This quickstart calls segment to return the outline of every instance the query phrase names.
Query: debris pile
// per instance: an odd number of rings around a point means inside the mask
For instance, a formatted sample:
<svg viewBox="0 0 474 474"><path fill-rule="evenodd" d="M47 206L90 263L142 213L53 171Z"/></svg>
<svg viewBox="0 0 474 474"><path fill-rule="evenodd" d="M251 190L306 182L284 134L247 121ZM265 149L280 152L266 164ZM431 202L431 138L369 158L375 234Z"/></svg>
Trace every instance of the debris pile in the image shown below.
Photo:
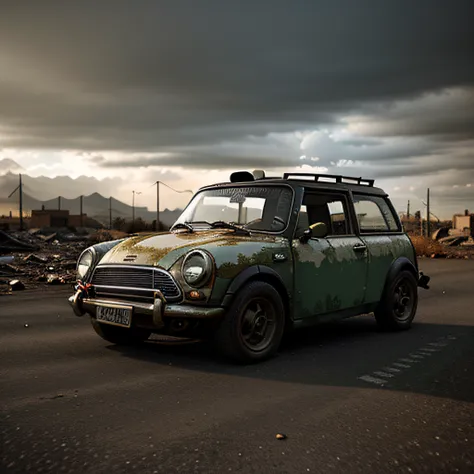
<svg viewBox="0 0 474 474"><path fill-rule="evenodd" d="M14 232L8 233L0 231L0 293L7 293L40 287L42 285L63 285L75 282L75 271L77 259L82 251L90 245L87 234L72 233L69 229L61 230L42 229L25 232Z"/></svg>
<svg viewBox="0 0 474 474"><path fill-rule="evenodd" d="M474 242L473 238L466 235L451 235L435 240L424 237L411 235L410 237L414 245L416 252L419 257L439 258L458 259L474 259Z"/></svg>

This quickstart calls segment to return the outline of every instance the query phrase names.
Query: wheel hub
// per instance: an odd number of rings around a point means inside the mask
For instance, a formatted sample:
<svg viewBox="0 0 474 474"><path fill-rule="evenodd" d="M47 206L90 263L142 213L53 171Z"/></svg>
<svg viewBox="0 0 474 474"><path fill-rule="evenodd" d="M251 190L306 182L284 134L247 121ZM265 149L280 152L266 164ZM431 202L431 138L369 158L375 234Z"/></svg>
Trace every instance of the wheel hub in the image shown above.
<svg viewBox="0 0 474 474"><path fill-rule="evenodd" d="M270 342L274 331L274 325L272 324L274 320L274 313L272 305L265 301L256 301L254 302L249 302L245 311L242 326L242 336L246 345L253 350L259 351L264 349Z"/></svg>
<svg viewBox="0 0 474 474"><path fill-rule="evenodd" d="M401 282L395 291L394 300L394 311L397 318L402 319L406 318L411 312L412 300L409 288L408 289L404 282Z"/></svg>

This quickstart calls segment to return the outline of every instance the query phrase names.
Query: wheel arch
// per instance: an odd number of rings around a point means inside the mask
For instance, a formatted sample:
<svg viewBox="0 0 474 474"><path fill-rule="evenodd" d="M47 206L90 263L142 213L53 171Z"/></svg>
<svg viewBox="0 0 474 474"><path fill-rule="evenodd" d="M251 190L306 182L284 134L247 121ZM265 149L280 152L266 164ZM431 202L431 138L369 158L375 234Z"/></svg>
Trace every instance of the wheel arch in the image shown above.
<svg viewBox="0 0 474 474"><path fill-rule="evenodd" d="M285 319L287 327L292 324L290 305L290 296L286 287L280 275L273 268L263 265L253 265L244 270L232 280L222 301L222 306L226 308L232 304L234 298L243 287L245 285L254 281L261 281L270 284L277 290L281 297L285 310Z"/></svg>
<svg viewBox="0 0 474 474"><path fill-rule="evenodd" d="M392 264L388 272L386 277L382 297L385 292L387 287L390 283L396 276L398 274L402 271L409 271L412 273L416 280L418 280L418 272L415 266L412 261L411 261L406 257L398 257Z"/></svg>

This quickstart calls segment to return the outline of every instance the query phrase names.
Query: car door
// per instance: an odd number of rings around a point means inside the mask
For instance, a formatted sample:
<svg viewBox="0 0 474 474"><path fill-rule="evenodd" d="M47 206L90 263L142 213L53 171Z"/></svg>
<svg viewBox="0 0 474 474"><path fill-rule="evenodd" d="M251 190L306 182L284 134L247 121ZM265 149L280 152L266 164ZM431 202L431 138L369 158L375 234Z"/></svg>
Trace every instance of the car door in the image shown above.
<svg viewBox="0 0 474 474"><path fill-rule="evenodd" d="M370 303L379 301L384 287L388 271L393 263L397 258L411 253L410 242L404 234L397 216L385 197L381 196L365 195L361 193L353 193L354 206L361 238L367 247L368 251L368 274L367 279L366 302Z"/></svg>
<svg viewBox="0 0 474 474"><path fill-rule="evenodd" d="M367 253L365 244L354 232L351 216L349 195L345 193L325 192L305 189L296 232L292 245L294 257L294 320L345 310L364 304L367 273ZM301 242L299 238L303 231L316 222L324 222L328 228L328 235L324 238L310 238L307 243Z"/></svg>

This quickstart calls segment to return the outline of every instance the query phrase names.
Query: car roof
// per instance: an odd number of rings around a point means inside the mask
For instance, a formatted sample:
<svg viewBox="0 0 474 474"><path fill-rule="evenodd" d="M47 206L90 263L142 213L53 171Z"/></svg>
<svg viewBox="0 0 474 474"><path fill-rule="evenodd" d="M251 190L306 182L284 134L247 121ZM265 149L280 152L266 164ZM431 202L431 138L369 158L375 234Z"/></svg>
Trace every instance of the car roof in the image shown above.
<svg viewBox="0 0 474 474"><path fill-rule="evenodd" d="M233 187L241 185L250 186L248 185L285 184L294 187L301 187L331 191L351 191L355 193L360 193L379 196L387 196L386 192L380 188L374 186L374 180L357 177L350 177L338 175L303 173L286 173L281 177L267 177L264 175L246 172L237 172L231 174L231 180L227 182L218 183L201 188L201 190L217 187Z"/></svg>

